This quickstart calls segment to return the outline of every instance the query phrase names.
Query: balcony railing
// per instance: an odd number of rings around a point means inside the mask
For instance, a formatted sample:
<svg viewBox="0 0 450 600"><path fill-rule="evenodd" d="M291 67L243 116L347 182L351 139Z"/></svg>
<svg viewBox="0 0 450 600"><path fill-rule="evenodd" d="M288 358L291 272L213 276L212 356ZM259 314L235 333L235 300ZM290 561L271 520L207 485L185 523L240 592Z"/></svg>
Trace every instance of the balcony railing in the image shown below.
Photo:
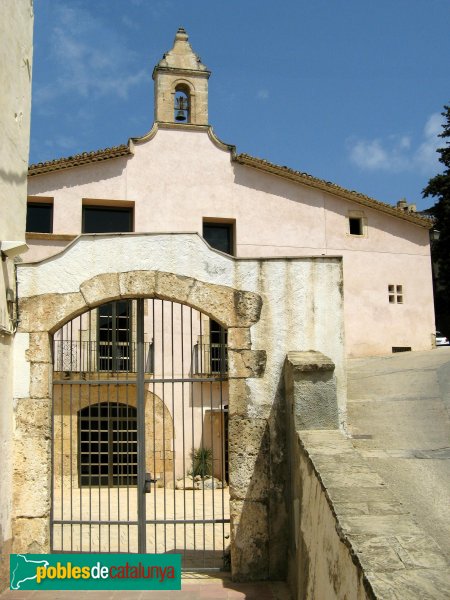
<svg viewBox="0 0 450 600"><path fill-rule="evenodd" d="M202 338L209 340L208 336L198 336L199 340L197 344L194 345L193 362L193 374L198 375L216 375L216 376L228 374L227 348L227 344L223 343L202 343Z"/></svg>
<svg viewBox="0 0 450 600"><path fill-rule="evenodd" d="M106 372L136 372L136 343L120 342L110 342L59 340L54 340L54 370L60 372L95 372L99 371ZM150 343L144 343L144 355L145 359L144 368L146 373L154 373L154 344Z"/></svg>
<svg viewBox="0 0 450 600"><path fill-rule="evenodd" d="M133 373L137 371L136 357L137 343L117 342L113 343L90 341L54 340L54 372L116 372ZM227 345L218 343L202 343L199 335L199 340L192 350L192 363L184 365L190 370L192 376L218 377L227 375L228 370L227 351ZM145 373L155 374L155 345L151 342L144 344L144 369ZM161 355L158 360L161 369L163 361ZM203 338L210 340L207 336Z"/></svg>

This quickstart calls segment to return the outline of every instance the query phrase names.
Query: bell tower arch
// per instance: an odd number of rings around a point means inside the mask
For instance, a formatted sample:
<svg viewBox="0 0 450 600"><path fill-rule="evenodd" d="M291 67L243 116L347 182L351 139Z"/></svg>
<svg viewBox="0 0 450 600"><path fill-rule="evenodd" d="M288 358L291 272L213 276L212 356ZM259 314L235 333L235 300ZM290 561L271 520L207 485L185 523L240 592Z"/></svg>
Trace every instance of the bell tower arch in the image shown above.
<svg viewBox="0 0 450 600"><path fill-rule="evenodd" d="M196 125L208 125L208 81L210 74L206 66L202 64L200 57L193 51L189 43L187 33L183 28L179 28L175 37L173 48L165 54L153 70L155 102L155 122L172 123L186 123Z"/></svg>

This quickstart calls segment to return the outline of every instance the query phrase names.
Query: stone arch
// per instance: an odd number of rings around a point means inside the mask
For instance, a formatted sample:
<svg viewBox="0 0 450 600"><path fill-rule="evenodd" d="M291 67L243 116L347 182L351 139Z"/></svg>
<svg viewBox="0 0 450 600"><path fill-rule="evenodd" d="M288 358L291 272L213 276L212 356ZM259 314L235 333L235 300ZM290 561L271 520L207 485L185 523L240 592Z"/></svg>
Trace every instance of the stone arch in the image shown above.
<svg viewBox="0 0 450 600"><path fill-rule="evenodd" d="M191 123L192 107L193 95L191 92L191 87L188 82L178 82L180 83L175 83L172 94L174 99L174 117L176 121L184 121L187 123Z"/></svg>
<svg viewBox="0 0 450 600"><path fill-rule="evenodd" d="M193 82L183 78L173 80L172 85L172 93L171 91L173 105L175 114L177 111L177 98L181 96L185 98L186 102L186 118L185 123L192 123L195 107L195 88Z"/></svg>
<svg viewBox="0 0 450 600"><path fill-rule="evenodd" d="M177 302L192 307L218 322L228 330L228 371L230 380L243 380L250 377L259 377L264 373L266 356L265 350L251 350L250 327L259 321L263 301L258 294L221 285L208 283L194 278L161 271L134 270L125 272L101 273L81 283L76 291L64 293L45 293L33 296L22 296L19 303L19 333L29 334L29 346L25 356L29 364L29 398L21 400L21 412L26 413L32 411L34 419L30 422L18 420L16 424L15 466L14 481L16 503L13 522L14 552L48 552L51 476L52 471L50 439L51 421L52 354L52 337L55 332L72 319L101 304L123 298L155 298ZM246 403L242 395L246 388L236 383L230 386L229 403L230 416L244 415ZM30 468L30 455L37 464ZM27 445L27 435L32 445ZM236 434L230 430L230 438ZM25 486L27 494L21 493Z"/></svg>
<svg viewBox="0 0 450 600"><path fill-rule="evenodd" d="M126 298L155 298L177 302L191 307L212 318L226 328L248 328L259 320L263 300L258 294L221 285L207 283L193 278L160 271L132 271L121 273L105 273L97 275L81 283L79 291L62 294L52 293L22 298L19 304L20 320L19 332L46 332L53 334L63 325L75 317L103 303Z"/></svg>

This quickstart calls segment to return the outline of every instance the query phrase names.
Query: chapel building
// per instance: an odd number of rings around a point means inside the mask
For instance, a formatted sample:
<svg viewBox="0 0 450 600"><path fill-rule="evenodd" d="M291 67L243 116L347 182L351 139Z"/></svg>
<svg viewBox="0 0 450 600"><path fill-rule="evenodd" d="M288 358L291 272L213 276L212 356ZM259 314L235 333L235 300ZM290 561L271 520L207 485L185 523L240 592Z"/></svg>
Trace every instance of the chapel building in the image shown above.
<svg viewBox="0 0 450 600"><path fill-rule="evenodd" d="M287 364L295 363L306 389L294 418L299 429L346 429L346 357L431 348L434 320L429 240L430 220L306 174L238 152L218 139L208 121L208 70L191 48L185 30L178 29L173 47L154 68L155 120L150 132L123 145L33 165L29 167L27 250L17 267L19 324L15 340L15 401L17 406L15 479L16 493L15 518L16 551L29 551L23 524L33 528L33 550L61 552L181 552L184 568L231 568L234 578L284 578L291 517L288 497L289 462L285 399L291 388L284 384ZM31 429L39 442L27 445Z"/></svg>

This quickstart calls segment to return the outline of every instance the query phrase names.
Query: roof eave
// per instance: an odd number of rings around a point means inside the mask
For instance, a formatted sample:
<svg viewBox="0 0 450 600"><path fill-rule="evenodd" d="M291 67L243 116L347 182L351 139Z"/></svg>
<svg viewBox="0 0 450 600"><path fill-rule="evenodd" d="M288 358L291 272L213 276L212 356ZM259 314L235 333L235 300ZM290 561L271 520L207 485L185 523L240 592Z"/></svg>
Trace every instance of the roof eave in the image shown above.
<svg viewBox="0 0 450 600"><path fill-rule="evenodd" d="M77 167L84 165L125 156L133 155L129 144L122 145L113 147L91 152L84 152L79 154L42 163L33 164L28 167L28 176L34 176L56 171Z"/></svg>

